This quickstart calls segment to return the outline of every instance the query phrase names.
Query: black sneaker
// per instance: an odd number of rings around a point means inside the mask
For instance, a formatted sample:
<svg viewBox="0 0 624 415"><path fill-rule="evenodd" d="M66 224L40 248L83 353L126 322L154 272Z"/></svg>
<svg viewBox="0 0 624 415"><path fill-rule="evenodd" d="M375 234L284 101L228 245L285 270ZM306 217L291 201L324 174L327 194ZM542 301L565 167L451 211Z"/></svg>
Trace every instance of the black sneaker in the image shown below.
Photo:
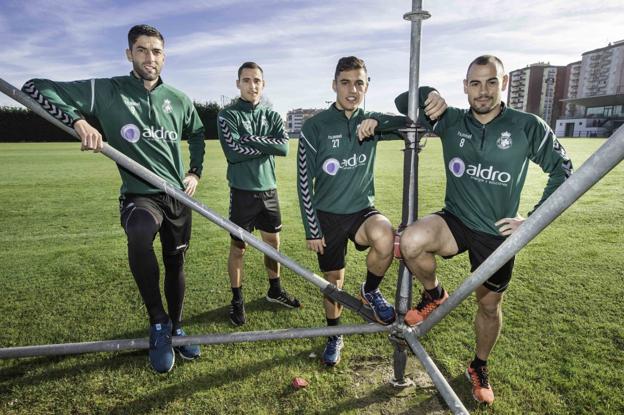
<svg viewBox="0 0 624 415"><path fill-rule="evenodd" d="M230 321L236 326L241 326L245 324L246 320L246 316L244 306L244 301L238 301L232 300L231 303L229 313Z"/></svg>
<svg viewBox="0 0 624 415"><path fill-rule="evenodd" d="M301 306L300 302L296 298L292 296L285 290L281 288L281 291L275 295L270 290L267 294L266 299L270 302L278 303L286 307L291 308L300 308Z"/></svg>

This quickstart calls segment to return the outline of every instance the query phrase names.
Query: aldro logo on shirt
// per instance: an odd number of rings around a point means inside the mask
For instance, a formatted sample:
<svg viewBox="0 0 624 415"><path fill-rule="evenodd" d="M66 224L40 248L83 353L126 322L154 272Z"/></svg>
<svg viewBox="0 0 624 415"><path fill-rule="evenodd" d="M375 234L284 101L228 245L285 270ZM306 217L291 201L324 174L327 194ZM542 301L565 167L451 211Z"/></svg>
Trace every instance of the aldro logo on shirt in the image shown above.
<svg viewBox="0 0 624 415"><path fill-rule="evenodd" d="M146 127L142 131L134 124L126 124L120 129L120 136L130 143L136 143L141 138L148 140L163 141L176 141L179 135L174 131L169 131L161 127L157 129L152 126Z"/></svg>
<svg viewBox="0 0 624 415"><path fill-rule="evenodd" d="M450 161L448 166L449 170L455 177L460 178L465 174L469 176L470 178L479 182L484 182L489 184L507 186L511 179L511 174L507 172L495 170L493 166L485 167L480 164L474 165L470 164L466 165L462 159L458 157L454 157Z"/></svg>
<svg viewBox="0 0 624 415"><path fill-rule="evenodd" d="M368 157L364 154L356 155L358 154L354 154L348 158L341 161L334 158L330 158L324 161L322 168L324 172L332 176L336 175L340 169L348 170L356 168L365 165Z"/></svg>

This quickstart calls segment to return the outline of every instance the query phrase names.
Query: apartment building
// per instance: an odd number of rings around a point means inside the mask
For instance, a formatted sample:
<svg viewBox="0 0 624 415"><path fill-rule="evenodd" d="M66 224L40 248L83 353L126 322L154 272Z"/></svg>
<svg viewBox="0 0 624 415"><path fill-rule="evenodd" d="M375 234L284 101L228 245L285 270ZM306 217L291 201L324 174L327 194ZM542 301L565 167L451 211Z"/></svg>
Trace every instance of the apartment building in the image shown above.
<svg viewBox="0 0 624 415"><path fill-rule="evenodd" d="M290 136L298 136L301 130L303 123L314 115L324 110L322 109L305 109L299 108L288 111L286 119L286 129Z"/></svg>
<svg viewBox="0 0 624 415"><path fill-rule="evenodd" d="M567 137L607 137L618 127L624 123L624 40L593 50L584 52L580 61L570 63L565 66L556 66L541 62L529 65L524 68L511 71L509 75L509 92L507 102L509 107L536 114L545 120L555 131L558 136Z"/></svg>
<svg viewBox="0 0 624 415"><path fill-rule="evenodd" d="M556 121L555 133L560 136L603 137L609 136L614 130L624 123L624 39L604 47L596 49L583 53L581 61L570 64L570 72L567 96L562 100L565 104L565 115Z"/></svg>
<svg viewBox="0 0 624 415"><path fill-rule="evenodd" d="M541 62L532 64L524 68L510 72L509 79L509 91L507 105L512 108L536 114L552 126L557 118L563 113L564 106L561 100L565 95L566 67L560 66L556 66Z"/></svg>

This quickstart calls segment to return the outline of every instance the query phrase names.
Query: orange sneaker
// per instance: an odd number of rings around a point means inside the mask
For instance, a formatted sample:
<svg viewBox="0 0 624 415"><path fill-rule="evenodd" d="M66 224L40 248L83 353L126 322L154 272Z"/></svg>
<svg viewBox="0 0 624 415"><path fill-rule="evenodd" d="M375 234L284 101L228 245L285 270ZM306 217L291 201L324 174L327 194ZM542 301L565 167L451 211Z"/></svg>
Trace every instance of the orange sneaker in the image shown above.
<svg viewBox="0 0 624 415"><path fill-rule="evenodd" d="M466 371L466 375L472 384L472 390L473 398L480 403L491 404L494 400L494 396L493 391L489 383L488 376L487 366L482 366L476 369L469 366Z"/></svg>
<svg viewBox="0 0 624 415"><path fill-rule="evenodd" d="M449 296L446 290L443 289L442 297L438 299L434 300L426 290L422 290L421 300L414 310L413 308L407 312L404 320L406 324L412 326L420 324L438 307L447 300Z"/></svg>

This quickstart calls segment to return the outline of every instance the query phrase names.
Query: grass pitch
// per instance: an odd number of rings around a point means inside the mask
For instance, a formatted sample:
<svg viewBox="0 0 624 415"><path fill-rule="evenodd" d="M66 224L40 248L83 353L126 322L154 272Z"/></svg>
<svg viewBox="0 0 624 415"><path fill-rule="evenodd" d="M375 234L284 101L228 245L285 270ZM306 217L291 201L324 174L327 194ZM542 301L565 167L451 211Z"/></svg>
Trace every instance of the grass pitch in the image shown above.
<svg viewBox="0 0 624 415"><path fill-rule="evenodd" d="M471 413L526 414L612 414L624 412L624 306L624 254L624 165L618 166L524 249L517 258L513 278L504 303L504 329L490 360L491 381L497 398L491 409L475 405L463 372L474 351L472 322L476 306L469 298L421 340ZM121 414L144 413L190 414L427 413L443 414L449 412L415 358L409 358L408 371L418 386L398 391L387 384L392 375L392 347L383 334L347 337L341 364L331 371L319 364L324 338L204 347L202 359L191 363L178 360L170 375L157 375L149 368L146 351L0 361L0 414ZM147 316L127 265L125 237L118 218L117 197L120 183L115 165L103 156L78 151L79 143L58 144L0 144L0 317L0 347L142 337L147 335ZM229 238L226 232L195 214L193 236L187 260L186 332L196 334L236 331L226 318L230 294L226 268ZM325 324L318 289L287 270L282 272L283 285L304 303L303 310L287 310L262 300L268 287L261 254L250 249L246 258L245 294L249 321L243 330L264 330L291 327L317 327ZM278 161L279 189L283 217L282 252L314 271L318 271L315 256L306 250L296 194L295 175L296 140L292 140L290 156ZM380 143L376 171L377 207L396 224L401 220L402 143ZM439 140L431 138L420 157L420 215L440 209L444 196L444 171ZM196 197L219 214L227 216L228 193L224 158L217 141L207 142L206 168ZM469 273L468 258L464 255L439 263L439 275L446 288L453 291ZM540 197L547 177L532 164L523 195L520 212L525 214ZM355 294L365 274L364 256L350 246L345 289ZM577 168L605 140L561 140ZM394 262L381 289L388 298L393 298L398 266ZM297 375L310 381L308 388L294 392L289 382ZM345 310L344 324L361 323L357 316Z"/></svg>

